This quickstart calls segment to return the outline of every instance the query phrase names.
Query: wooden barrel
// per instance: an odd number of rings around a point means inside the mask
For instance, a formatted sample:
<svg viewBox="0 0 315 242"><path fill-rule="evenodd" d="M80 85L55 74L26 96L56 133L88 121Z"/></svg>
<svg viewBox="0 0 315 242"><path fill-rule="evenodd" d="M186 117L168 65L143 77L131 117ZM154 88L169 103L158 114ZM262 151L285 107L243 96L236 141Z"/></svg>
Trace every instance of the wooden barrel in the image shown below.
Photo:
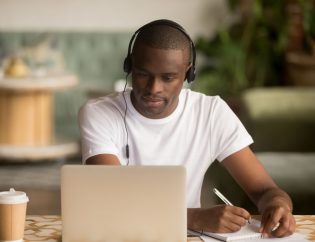
<svg viewBox="0 0 315 242"><path fill-rule="evenodd" d="M46 91L20 91L0 90L0 144L21 145L46 145L52 142L54 138L53 135L54 131L53 130L52 118L53 106L53 98L50 92Z"/></svg>

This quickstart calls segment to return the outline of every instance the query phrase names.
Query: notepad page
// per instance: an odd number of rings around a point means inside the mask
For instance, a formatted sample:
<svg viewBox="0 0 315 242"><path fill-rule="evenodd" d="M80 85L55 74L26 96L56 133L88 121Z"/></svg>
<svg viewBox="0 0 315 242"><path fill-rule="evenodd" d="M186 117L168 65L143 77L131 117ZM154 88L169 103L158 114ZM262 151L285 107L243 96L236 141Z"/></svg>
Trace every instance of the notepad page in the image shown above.
<svg viewBox="0 0 315 242"><path fill-rule="evenodd" d="M265 242L263 241L270 242L310 242L304 237L306 236L298 233L294 233L294 234L288 237L280 238L258 238L244 239L236 241L237 242L243 241L254 242ZM218 239L213 238L208 236L200 236L201 239L205 242L218 242Z"/></svg>
<svg viewBox="0 0 315 242"><path fill-rule="evenodd" d="M230 241L245 240L261 238L261 233L259 233L260 221L252 219L250 224L247 224L240 229L239 231L231 233L219 233L203 232L203 234L201 234L200 232L196 232L200 235L207 236L218 239L222 241Z"/></svg>

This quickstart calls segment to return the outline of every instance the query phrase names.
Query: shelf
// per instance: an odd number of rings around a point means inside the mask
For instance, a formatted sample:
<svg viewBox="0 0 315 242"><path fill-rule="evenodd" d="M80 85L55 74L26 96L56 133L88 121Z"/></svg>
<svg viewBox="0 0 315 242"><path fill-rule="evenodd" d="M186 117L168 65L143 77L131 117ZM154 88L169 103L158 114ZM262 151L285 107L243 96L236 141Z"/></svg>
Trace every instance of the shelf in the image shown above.
<svg viewBox="0 0 315 242"><path fill-rule="evenodd" d="M17 78L7 77L0 79L0 89L8 89L12 91L23 91L46 90L60 90L76 86L78 84L78 80L76 76L71 74L64 74L62 75L58 75L36 76L31 76L23 78Z"/></svg>
<svg viewBox="0 0 315 242"><path fill-rule="evenodd" d="M80 147L78 142L74 141L58 141L49 145L35 146L29 146L7 145L0 145L0 159L9 160L14 162L14 161L18 162L30 160L32 161L53 160L58 159L65 158L78 155L80 151Z"/></svg>

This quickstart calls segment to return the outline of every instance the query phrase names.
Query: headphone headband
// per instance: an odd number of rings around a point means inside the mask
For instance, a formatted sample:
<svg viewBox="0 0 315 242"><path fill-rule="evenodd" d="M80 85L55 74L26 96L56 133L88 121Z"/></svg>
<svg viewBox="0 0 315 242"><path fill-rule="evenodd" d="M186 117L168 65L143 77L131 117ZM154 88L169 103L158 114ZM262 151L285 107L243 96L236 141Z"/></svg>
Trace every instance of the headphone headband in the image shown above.
<svg viewBox="0 0 315 242"><path fill-rule="evenodd" d="M137 30L135 32L132 36L128 46L128 51L127 56L124 61L124 70L128 75L131 71L132 65L131 55L132 47L137 35L143 30L151 26L155 26L162 25L168 26L178 30L183 34L184 34L189 41L191 45L192 59L192 65L186 73L186 78L189 83L193 81L195 77L195 69L196 55L195 46L189 35L187 33L184 28L175 22L170 20L164 19L159 19L161 20L156 20L149 23L141 27Z"/></svg>

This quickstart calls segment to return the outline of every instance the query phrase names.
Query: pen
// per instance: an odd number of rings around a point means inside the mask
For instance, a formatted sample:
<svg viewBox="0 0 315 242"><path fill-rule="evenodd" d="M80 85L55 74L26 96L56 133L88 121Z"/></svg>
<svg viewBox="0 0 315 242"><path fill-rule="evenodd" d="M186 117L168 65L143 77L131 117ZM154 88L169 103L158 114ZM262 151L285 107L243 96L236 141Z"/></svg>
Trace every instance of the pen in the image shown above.
<svg viewBox="0 0 315 242"><path fill-rule="evenodd" d="M220 192L215 188L213 188L213 191L225 204L233 206L233 204Z"/></svg>
<svg viewBox="0 0 315 242"><path fill-rule="evenodd" d="M220 191L215 188L213 188L213 191L215 194L216 195L226 204L232 206L234 205L220 192ZM250 223L250 218L248 221L249 225Z"/></svg>

